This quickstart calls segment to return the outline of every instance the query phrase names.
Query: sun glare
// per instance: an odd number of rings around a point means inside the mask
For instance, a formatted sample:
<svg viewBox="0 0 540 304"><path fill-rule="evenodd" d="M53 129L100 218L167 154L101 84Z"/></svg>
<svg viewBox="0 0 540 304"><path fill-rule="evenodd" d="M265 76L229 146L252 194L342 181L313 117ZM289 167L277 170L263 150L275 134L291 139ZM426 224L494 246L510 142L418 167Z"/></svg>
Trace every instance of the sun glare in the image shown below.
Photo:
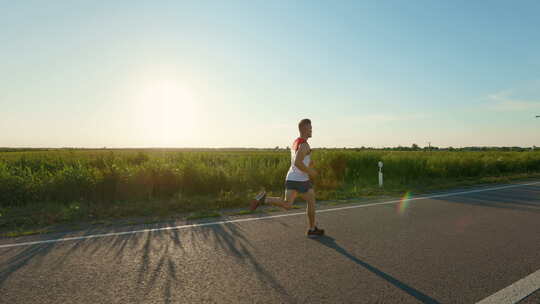
<svg viewBox="0 0 540 304"><path fill-rule="evenodd" d="M141 88L137 97L137 103L136 107L137 117L137 124L140 128L141 134L137 135L143 137L148 144L163 146L174 146L183 145L183 142L193 137L197 129L197 118L199 110L195 101L190 91L185 87L174 81L154 81Z"/></svg>

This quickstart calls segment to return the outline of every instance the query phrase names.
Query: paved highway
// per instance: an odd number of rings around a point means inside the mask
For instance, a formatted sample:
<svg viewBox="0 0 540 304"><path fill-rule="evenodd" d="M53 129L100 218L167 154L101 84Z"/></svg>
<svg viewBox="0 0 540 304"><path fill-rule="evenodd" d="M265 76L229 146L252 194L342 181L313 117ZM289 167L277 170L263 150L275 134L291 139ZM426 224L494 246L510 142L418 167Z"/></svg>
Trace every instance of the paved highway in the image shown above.
<svg viewBox="0 0 540 304"><path fill-rule="evenodd" d="M317 215L319 224L328 234L316 240L305 238L306 216L297 210L268 216L244 216L216 223L212 221L111 228L107 230L78 232L0 239L0 303L479 303L538 303L540 292L540 182L530 181L523 184L501 185L464 189L412 198L406 204L389 200L359 205L349 204L320 209Z"/></svg>

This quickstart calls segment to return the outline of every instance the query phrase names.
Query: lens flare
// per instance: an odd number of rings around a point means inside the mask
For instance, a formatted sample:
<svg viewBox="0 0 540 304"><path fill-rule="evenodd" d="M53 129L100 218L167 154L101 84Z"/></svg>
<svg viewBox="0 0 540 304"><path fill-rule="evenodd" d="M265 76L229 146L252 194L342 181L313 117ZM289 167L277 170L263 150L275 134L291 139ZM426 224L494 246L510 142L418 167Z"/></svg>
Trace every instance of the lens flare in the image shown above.
<svg viewBox="0 0 540 304"><path fill-rule="evenodd" d="M396 208L399 215L403 215L408 207L409 207L409 203L412 196L412 195L410 191L407 191L401 199L399 204L398 204Z"/></svg>

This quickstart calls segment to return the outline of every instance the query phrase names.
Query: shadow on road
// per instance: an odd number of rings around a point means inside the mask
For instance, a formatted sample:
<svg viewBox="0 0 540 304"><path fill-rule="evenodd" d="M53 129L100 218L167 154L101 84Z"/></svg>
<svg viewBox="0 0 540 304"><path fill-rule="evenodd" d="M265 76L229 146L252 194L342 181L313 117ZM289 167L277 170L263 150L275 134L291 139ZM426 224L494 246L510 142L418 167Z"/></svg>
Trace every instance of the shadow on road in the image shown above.
<svg viewBox="0 0 540 304"><path fill-rule="evenodd" d="M280 284L278 280L258 262L252 251L252 247L249 241L245 236L241 226L234 223L227 223L227 224L208 227L201 229L190 229L190 237L193 241L193 245L195 249L204 251L209 249L214 250L219 250L226 253L235 259L239 263L243 264L252 269L250 272L256 275L257 279L265 286L271 286L281 297L281 301L290 302L297 302L286 290L284 286Z"/></svg>
<svg viewBox="0 0 540 304"><path fill-rule="evenodd" d="M143 301L150 295L160 294L159 302L174 303L183 300L178 298L183 292L204 291L205 284L209 284L208 275L212 269L201 268L194 276L186 276L186 272L193 268L191 264L197 261L198 257L212 250L223 252L226 259L234 259L236 263L249 267L263 286L271 286L279 295L279 300L286 302L295 302L295 300L269 271L260 264L254 254L253 249L241 226L233 223L229 224L186 229L161 230L141 233L125 234L100 238L50 243L0 249L0 285L0 289L9 287L10 278L18 279L17 273L28 269L35 273L47 273L51 282L64 279L76 281L82 276L91 281L99 281L103 270L96 271L95 266L98 262L108 266L105 273L117 273L127 286L131 286L137 295L137 299ZM121 232L125 227L98 230L93 229L75 235L80 236L106 233ZM132 230L161 228L175 225L175 223L146 225ZM74 264L79 264L83 261L79 270L91 270L86 273L69 273ZM33 240L44 240L53 238L51 235L34 236ZM54 234L54 238L70 237L75 234ZM222 282L231 282L224 272ZM215 298L207 298L208 301L220 300ZM217 267L221 261L214 261ZM130 276L121 276L129 272ZM207 267L214 267L208 263Z"/></svg>
<svg viewBox="0 0 540 304"><path fill-rule="evenodd" d="M1 255L9 256L10 257L0 263L0 288L4 283L11 275L15 273L20 269L24 267L31 262L38 262L48 254L56 245L50 243L48 244L43 244L31 246L27 247L22 250L15 248L5 249L0 252Z"/></svg>
<svg viewBox="0 0 540 304"><path fill-rule="evenodd" d="M388 274L369 264L352 255L346 250L337 244L333 238L328 236L322 236L322 237L315 239L320 243L336 251L357 264L361 266L385 280L400 289L412 296L423 303L435 304L439 302L418 290L402 282Z"/></svg>

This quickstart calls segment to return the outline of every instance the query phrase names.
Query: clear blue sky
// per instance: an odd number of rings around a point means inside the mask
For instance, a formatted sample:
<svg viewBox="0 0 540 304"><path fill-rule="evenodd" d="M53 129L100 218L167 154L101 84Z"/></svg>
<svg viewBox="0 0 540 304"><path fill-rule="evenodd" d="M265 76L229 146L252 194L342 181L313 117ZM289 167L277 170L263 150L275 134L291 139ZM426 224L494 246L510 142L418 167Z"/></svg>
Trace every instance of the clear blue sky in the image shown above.
<svg viewBox="0 0 540 304"><path fill-rule="evenodd" d="M312 145L316 147L393 146L410 144L445 146L540 146L540 94L540 1L175 1L0 1L0 147L283 147L289 145L297 134L297 122L305 116L313 120Z"/></svg>

